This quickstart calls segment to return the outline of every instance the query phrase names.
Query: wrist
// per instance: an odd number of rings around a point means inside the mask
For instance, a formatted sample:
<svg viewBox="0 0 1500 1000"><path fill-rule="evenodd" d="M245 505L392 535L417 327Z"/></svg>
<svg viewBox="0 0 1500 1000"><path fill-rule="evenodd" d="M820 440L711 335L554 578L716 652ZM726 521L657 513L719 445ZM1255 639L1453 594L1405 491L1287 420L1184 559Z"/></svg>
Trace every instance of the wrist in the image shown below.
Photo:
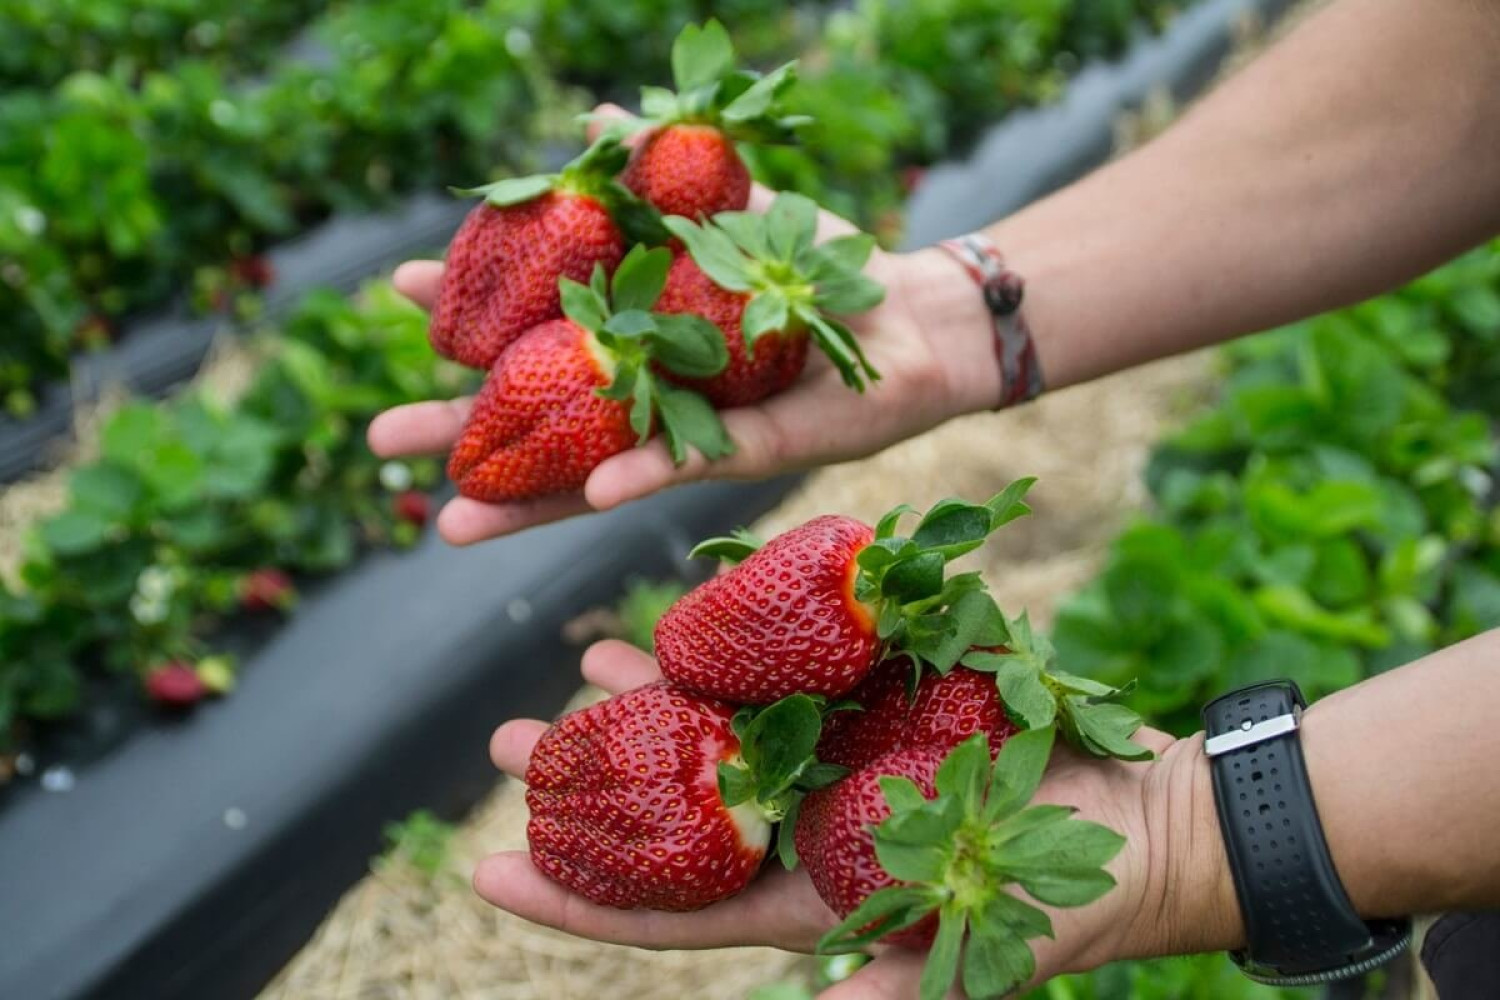
<svg viewBox="0 0 1500 1000"><path fill-rule="evenodd" d="M1127 959L1236 949L1244 945L1244 929L1214 800L1212 780L1202 732L1175 742L1152 767L1143 790L1148 858L1146 882L1133 937L1127 942Z"/></svg>
<svg viewBox="0 0 1500 1000"><path fill-rule="evenodd" d="M911 319L942 367L947 398L952 401L953 416L993 410L1002 396L1001 370L995 351L993 321L981 290L959 262L942 249L931 247L898 256L900 295L910 311Z"/></svg>

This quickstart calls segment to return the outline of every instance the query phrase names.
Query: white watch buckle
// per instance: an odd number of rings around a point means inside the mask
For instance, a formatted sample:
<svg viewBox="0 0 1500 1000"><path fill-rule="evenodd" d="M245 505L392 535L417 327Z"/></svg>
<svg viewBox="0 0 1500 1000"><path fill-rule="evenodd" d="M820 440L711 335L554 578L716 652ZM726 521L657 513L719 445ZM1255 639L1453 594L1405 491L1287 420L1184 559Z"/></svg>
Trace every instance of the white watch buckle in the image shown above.
<svg viewBox="0 0 1500 1000"><path fill-rule="evenodd" d="M1211 758L1256 745L1299 730L1301 709L1295 707L1292 712L1258 722L1245 718L1238 728L1207 739L1204 745L1206 755Z"/></svg>

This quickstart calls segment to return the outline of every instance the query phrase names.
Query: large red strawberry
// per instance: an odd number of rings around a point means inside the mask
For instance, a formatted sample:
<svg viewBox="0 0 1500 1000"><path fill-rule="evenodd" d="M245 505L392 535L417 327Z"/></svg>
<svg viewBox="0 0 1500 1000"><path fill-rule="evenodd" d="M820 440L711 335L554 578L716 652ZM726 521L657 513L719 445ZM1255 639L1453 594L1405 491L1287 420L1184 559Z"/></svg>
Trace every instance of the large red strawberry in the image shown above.
<svg viewBox="0 0 1500 1000"><path fill-rule="evenodd" d="M661 290L671 260L669 250L636 248L621 263L609 288L601 265L596 267L589 286L562 279L562 299L568 318L536 326L497 359L449 458L448 473L464 496L487 502L514 501L580 489L598 463L643 441L660 429L677 462L684 461L690 444L712 460L727 455L733 447L711 407L696 393L664 383L655 374L656 365L685 376L707 376L723 369L727 356L720 334L708 321L685 315L662 316L648 312Z"/></svg>
<svg viewBox="0 0 1500 1000"><path fill-rule="evenodd" d="M1005 741L1020 729L1008 716L993 675L957 665L946 674L923 670L913 684L913 665L907 656L885 660L846 698L859 706L860 710L836 712L829 717L819 749L820 759L856 770L893 751L914 747L934 748L945 753L976 732L987 734L992 754L997 754Z"/></svg>
<svg viewBox="0 0 1500 1000"><path fill-rule="evenodd" d="M992 531L1028 510L1021 498L1032 481L1022 479L982 506L948 499L928 511L910 537L894 535L899 520L911 508L893 510L874 529L850 517L824 516L786 532L758 548L739 539L712 539L694 552L744 560L690 592L662 616L655 633L656 652L665 677L704 694L742 703L767 703L799 691L837 698L854 688L889 649L900 649L945 671L970 647L972 634L959 600L984 588L976 573L945 578L945 563L978 547Z"/></svg>
<svg viewBox="0 0 1500 1000"><path fill-rule="evenodd" d="M628 127L647 130L632 154L621 179L628 188L664 213L694 218L747 207L751 183L750 173L734 147L737 139L764 142L786 141L808 118L784 115L780 106L788 88L795 82L795 64L785 65L762 77L735 68L735 55L727 31L712 19L703 26L687 25L673 44L672 63L676 93L655 86L642 89L642 118Z"/></svg>
<svg viewBox="0 0 1500 1000"><path fill-rule="evenodd" d="M875 244L866 234L847 235L816 246L817 206L803 195L779 194L766 214L724 213L701 225L677 216L664 220L669 230L683 242L689 252L675 262L658 308L664 312L694 313L710 319L723 333L732 359L723 374L689 383L718 407L747 405L787 388L802 373L810 337L831 359L849 386L862 390L866 380L879 378L850 329L829 314L859 313L882 302L884 287L861 273Z"/></svg>
<svg viewBox="0 0 1500 1000"><path fill-rule="evenodd" d="M976 734L947 754L932 748L913 747L885 755L826 790L813 793L801 805L794 843L821 898L845 919L819 942L820 952L861 950L875 940L930 949L919 992L923 1000L937 1000L958 978L970 997L995 997L1008 993L1035 974L1035 961L1026 939L1052 935L1049 916L1008 887L1019 888L1040 903L1060 907L1083 906L1106 894L1116 883L1103 868L1121 849L1125 839L1099 824L1073 818L1073 808L1057 805L1027 806L1041 782L1056 731L1050 726L1010 737L992 764L983 734Z"/></svg>
<svg viewBox="0 0 1500 1000"><path fill-rule="evenodd" d="M700 908L741 891L757 873L770 845L771 826L792 811L804 792L835 779L843 770L822 768L813 759L822 711L813 699L800 695L760 711L742 710L657 682L563 717L538 740L527 769L528 839L533 863L551 878L597 904L682 911Z"/></svg>
<svg viewBox="0 0 1500 1000"><path fill-rule="evenodd" d="M472 367L489 368L506 348L531 327L563 316L559 295L559 277L586 282L597 265L611 272L625 254L627 237L645 231L655 236L649 210L613 179L628 154L616 139L600 140L557 174L508 179L467 193L483 197L450 243L444 275L428 334L437 353Z"/></svg>

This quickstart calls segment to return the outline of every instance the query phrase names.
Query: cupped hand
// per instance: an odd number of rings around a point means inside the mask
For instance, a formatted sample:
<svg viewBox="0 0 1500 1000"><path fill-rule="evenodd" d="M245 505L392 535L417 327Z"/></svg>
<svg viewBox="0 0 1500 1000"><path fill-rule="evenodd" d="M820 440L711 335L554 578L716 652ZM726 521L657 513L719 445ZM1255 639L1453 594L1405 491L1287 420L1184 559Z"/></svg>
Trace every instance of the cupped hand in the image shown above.
<svg viewBox="0 0 1500 1000"><path fill-rule="evenodd" d="M1164 756L1160 761L1141 764L1091 760L1064 749L1056 753L1036 799L1076 807L1081 817L1102 823L1127 836L1127 846L1109 867L1120 884L1096 903L1079 909L1048 909L1056 937L1032 940L1040 982L1058 974L1086 970L1117 958L1162 953L1171 932L1159 918L1162 888L1171 881L1164 844L1172 839L1163 804L1181 789L1181 768L1173 765L1187 745L1156 731L1142 731L1136 738ZM759 946L809 953L838 919L817 896L805 871L786 872L775 862L743 893L691 914L616 909L595 905L554 883L535 868L524 850L494 854L480 862L474 877L475 890L487 901L527 920L595 940L659 950ZM824 1000L915 997L925 955L905 948L884 948L854 976L823 993ZM660 679L654 660L624 643L608 640L589 649L583 659L584 678L612 694ZM537 720L518 720L501 725L491 740L491 755L498 768L517 779L523 777L531 752L547 725Z"/></svg>
<svg viewBox="0 0 1500 1000"><path fill-rule="evenodd" d="M518 503L486 504L460 496L445 506L438 519L439 533L452 544L468 544L588 511L608 509L676 484L708 478L757 479L868 455L960 414L992 407L1000 395L999 375L981 297L959 265L938 250L907 254L874 253L866 273L885 284L888 296L878 308L846 319L883 378L860 395L847 387L827 359L814 350L802 378L790 389L759 404L725 411L721 416L737 448L733 456L711 463L695 452L677 468L660 440L607 459L593 471L581 493ZM459 437L472 401L467 399L406 404L379 415L368 428L369 445L376 454L388 458L446 452ZM393 279L398 290L424 308L431 309L438 296L444 265L435 261L415 261L398 268ZM855 231L849 222L824 211L819 218L819 241ZM775 195L756 185L749 208L764 212Z"/></svg>

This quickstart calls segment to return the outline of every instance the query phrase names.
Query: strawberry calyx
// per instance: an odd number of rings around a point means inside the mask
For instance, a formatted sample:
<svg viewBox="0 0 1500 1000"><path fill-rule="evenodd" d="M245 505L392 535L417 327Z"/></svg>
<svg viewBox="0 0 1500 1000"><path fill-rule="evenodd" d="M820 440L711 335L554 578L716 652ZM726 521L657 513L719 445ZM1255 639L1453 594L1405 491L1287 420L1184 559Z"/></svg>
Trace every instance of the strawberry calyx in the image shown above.
<svg viewBox="0 0 1500 1000"><path fill-rule="evenodd" d="M862 391L866 382L880 379L851 330L832 315L862 313L884 301L884 286L862 273L876 242L867 234L850 234L815 245L818 207L810 198L790 192L778 194L767 213L723 212L700 224L676 215L662 220L670 233L680 239L699 268L721 289L748 295L740 325L751 357L757 340L769 334L806 332L833 362L847 385Z"/></svg>
<svg viewBox="0 0 1500 1000"><path fill-rule="evenodd" d="M765 545L765 541L746 528L741 527L733 530L730 535L710 538L698 543L689 553L689 558L710 558L715 559L727 565L738 565Z"/></svg>
<svg viewBox="0 0 1500 1000"><path fill-rule="evenodd" d="M853 594L870 612L885 653L906 653L920 669L927 665L945 674L973 647L1006 644L1005 624L977 571L948 576L947 564L979 548L993 531L1031 511L1023 498L1036 479L1019 479L981 505L954 498L940 500L920 520L910 535L897 535L900 519L917 511L904 504L887 513L876 525L873 541L857 553Z"/></svg>
<svg viewBox="0 0 1500 1000"><path fill-rule="evenodd" d="M794 694L765 707L744 707L731 719L731 727L740 744L737 756L719 763L717 775L720 798L729 809L751 803L769 823L779 824L777 853L789 869L795 867L796 858L793 834L801 801L806 794L831 785L849 773L843 766L818 761L815 752L827 713L855 707L846 702L830 703L816 695Z"/></svg>
<svg viewBox="0 0 1500 1000"><path fill-rule="evenodd" d="M675 91L646 85L641 91L641 117L627 122L611 119L608 124L609 134L620 136L676 124L707 125L718 129L731 139L762 143L792 142L798 130L813 121L810 116L786 114L783 100L798 78L795 60L764 74L737 68L733 44L724 26L712 18L703 25L686 24L673 43L671 61Z"/></svg>
<svg viewBox="0 0 1500 1000"><path fill-rule="evenodd" d="M1034 632L1024 611L1018 618L1006 621L1006 638L1003 651L971 650L962 657L961 664L971 669L994 674L1001 698L1012 720L1028 730L1056 725L1074 747L1094 757L1145 760L1153 758L1154 752L1130 739L1145 723L1139 714L1117 700L1129 692L1130 684L1120 688L1051 668L1055 653L1049 638Z"/></svg>
<svg viewBox="0 0 1500 1000"><path fill-rule="evenodd" d="M986 735L979 733L964 741L946 757L935 775L936 798L928 799L910 779L885 775L878 781L892 814L873 829L876 858L889 877L901 883L874 892L818 943L820 954L856 951L889 934L904 930L936 912L939 926L920 983L921 1000L941 999L957 978L972 998L1002 996L1031 978L1037 966L1027 939L1053 935L1049 915L1005 887L1017 886L1038 902L1055 907L1078 907L1099 899L1117 884L1104 867L1121 849L1125 838L1102 825L1076 818L1070 806L1029 804L1041 782L1055 738L1055 727L1047 726L1011 736L991 766Z"/></svg>
<svg viewBox="0 0 1500 1000"><path fill-rule="evenodd" d="M656 313L650 311L663 289L671 262L671 251L635 246L621 262L612 279L607 279L602 265L596 265L588 286L564 277L559 281L563 313L588 334L585 342L612 380L596 392L602 397L629 404L630 424L642 444L659 428L676 463L685 462L689 444L711 460L730 455L735 448L717 414L703 396L660 379L653 369L656 364L675 374L690 378L706 378L722 372L728 363L728 352L719 329L700 316Z"/></svg>
<svg viewBox="0 0 1500 1000"><path fill-rule="evenodd" d="M456 195L483 198L487 204L500 208L523 204L552 191L595 199L601 203L624 235L633 243L662 244L669 239L657 210L618 181L617 176L628 160L629 152L616 132L603 135L558 171L504 179L473 189L453 189Z"/></svg>

